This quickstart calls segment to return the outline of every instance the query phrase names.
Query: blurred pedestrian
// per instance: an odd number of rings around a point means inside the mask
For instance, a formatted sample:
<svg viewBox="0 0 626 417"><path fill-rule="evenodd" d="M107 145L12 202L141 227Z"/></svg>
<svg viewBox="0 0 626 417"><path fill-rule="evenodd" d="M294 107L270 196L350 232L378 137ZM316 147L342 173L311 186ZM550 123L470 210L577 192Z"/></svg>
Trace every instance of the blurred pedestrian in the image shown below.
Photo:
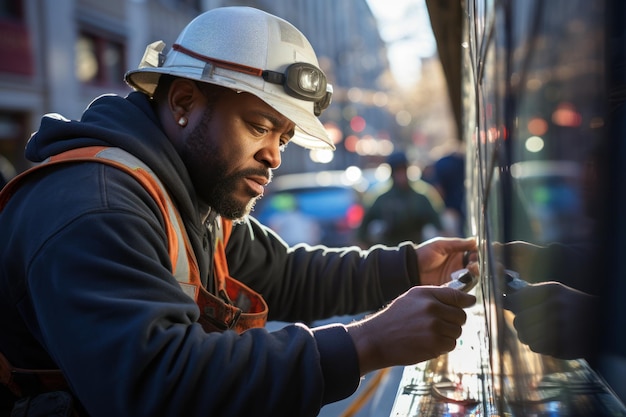
<svg viewBox="0 0 626 417"><path fill-rule="evenodd" d="M439 192L444 202L445 207L445 211L442 216L446 229L450 231L449 235L454 236L465 236L465 218L466 214L465 203L465 155L461 149L462 145L458 144L459 148L448 154L438 159L432 166L432 170L430 181Z"/></svg>
<svg viewBox="0 0 626 417"><path fill-rule="evenodd" d="M406 154L402 152L394 152L386 159L391 169L391 188L377 197L371 206L367 208L362 222L357 232L357 237L364 247L379 243L387 245L396 245L402 242L409 241L419 243L441 234L442 227L440 214L426 195L415 190L412 186L407 172L409 163Z"/></svg>

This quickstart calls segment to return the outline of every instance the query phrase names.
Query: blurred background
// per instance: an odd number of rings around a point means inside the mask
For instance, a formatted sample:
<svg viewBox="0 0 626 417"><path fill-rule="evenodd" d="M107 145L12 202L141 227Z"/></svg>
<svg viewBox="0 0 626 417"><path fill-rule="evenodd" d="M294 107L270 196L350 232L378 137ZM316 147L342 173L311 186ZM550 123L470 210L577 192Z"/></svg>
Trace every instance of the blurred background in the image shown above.
<svg viewBox="0 0 626 417"><path fill-rule="evenodd" d="M340 170L353 166L363 169L377 166L394 150L406 150L417 168L423 169L449 147L457 146L458 136L451 114L445 81L438 56L424 0L403 0L390 8L379 0L354 0L349 2L293 0L247 1L187 0L0 0L0 105L0 154L19 172L28 166L21 153L31 132L36 130L40 116L48 112L58 112L69 118L77 118L96 95L107 93L126 94L130 89L122 82L125 71L136 67L147 45L156 40L164 40L168 46L172 44L181 28L201 11L220 6L245 5L259 8L284 18L295 24L310 40L334 88L333 102L322 117L338 148L334 153L304 151L296 146L289 147L278 174Z"/></svg>
<svg viewBox="0 0 626 417"><path fill-rule="evenodd" d="M622 400L626 398L626 353L623 256L626 239L624 162L626 45L624 0L505 0L267 0L247 1L201 0L0 0L0 173L9 178L29 167L22 150L42 115L51 111L76 119L97 95L112 93L125 95L131 90L123 82L123 73L137 66L148 44L161 39L171 47L179 31L200 12L220 6L243 5L260 8L294 23L311 42L334 89L333 102L320 118L336 143L336 152L310 151L288 145L281 166L252 214L278 231L290 243L364 246L358 231L377 197L390 188L392 171L389 159L401 151L408 161L406 175L413 191L426 197L440 221L425 225L415 241L436 235L478 237L482 280L475 290L479 300L455 352L413 367L387 369L367 376L353 397L324 407L321 416L553 416L626 415L626 409L604 382L605 377ZM560 280L604 299L597 333L583 328L571 346L592 339L597 357L567 361L532 351L518 340L510 312L502 307L502 265L514 265L528 281ZM515 263L513 250L496 253L497 245L518 241L561 249L559 257L553 251ZM570 311L550 310L550 317Z"/></svg>

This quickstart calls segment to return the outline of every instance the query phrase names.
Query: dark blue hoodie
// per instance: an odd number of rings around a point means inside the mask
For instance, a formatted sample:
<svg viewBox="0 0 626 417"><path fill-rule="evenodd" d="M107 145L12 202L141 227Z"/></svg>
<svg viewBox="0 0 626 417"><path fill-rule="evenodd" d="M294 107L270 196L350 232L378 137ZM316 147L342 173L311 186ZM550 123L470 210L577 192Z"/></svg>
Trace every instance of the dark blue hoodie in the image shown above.
<svg viewBox="0 0 626 417"><path fill-rule="evenodd" d="M92 416L315 416L323 405L349 396L359 384L358 358L350 337L342 325L311 329L303 325L290 325L277 332L255 329L242 333L206 333L196 321L200 312L194 302L183 293L172 275L161 214L147 192L129 175L100 163L71 163L32 175L11 199L0 216L0 349L15 366L27 368L61 368L74 393ZM411 245L367 251L301 246L290 248L252 217L235 226L227 247L230 274L262 294L269 304L271 320L307 322L339 314L353 314L375 309L418 282L416 254ZM211 282L213 239L209 228L203 223L194 190L183 163L164 134L146 95L134 92L127 97L103 96L94 101L77 122L49 114L27 144L26 157L35 162L69 149L93 145L116 146L134 154L151 167L168 189L184 220L205 282Z"/></svg>

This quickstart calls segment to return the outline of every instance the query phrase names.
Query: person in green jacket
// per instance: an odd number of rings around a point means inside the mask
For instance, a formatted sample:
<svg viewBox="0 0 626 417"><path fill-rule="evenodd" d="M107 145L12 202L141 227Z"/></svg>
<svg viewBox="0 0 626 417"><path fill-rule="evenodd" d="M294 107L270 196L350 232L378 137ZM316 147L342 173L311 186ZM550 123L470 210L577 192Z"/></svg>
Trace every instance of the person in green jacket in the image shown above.
<svg viewBox="0 0 626 417"><path fill-rule="evenodd" d="M417 191L412 187L407 174L408 160L405 152L394 152L386 159L391 169L391 187L376 198L371 206L367 209L356 235L364 248L376 244L381 244L392 246L407 241L420 243L440 234L442 229L440 214L426 195Z"/></svg>

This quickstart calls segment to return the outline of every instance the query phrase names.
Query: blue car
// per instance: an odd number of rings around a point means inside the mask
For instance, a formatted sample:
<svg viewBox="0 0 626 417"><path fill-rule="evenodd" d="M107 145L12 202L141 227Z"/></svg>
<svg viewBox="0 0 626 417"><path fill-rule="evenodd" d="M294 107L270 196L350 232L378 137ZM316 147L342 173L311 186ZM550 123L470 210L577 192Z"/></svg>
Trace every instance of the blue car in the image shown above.
<svg viewBox="0 0 626 417"><path fill-rule="evenodd" d="M292 245L297 243L320 244L332 247L351 245L356 244L355 232L361 222L364 212L358 187L362 178L349 181L345 171L324 171L316 173L288 174L276 177L267 188L264 197L258 202L252 215L264 224L272 228L288 243Z"/></svg>

